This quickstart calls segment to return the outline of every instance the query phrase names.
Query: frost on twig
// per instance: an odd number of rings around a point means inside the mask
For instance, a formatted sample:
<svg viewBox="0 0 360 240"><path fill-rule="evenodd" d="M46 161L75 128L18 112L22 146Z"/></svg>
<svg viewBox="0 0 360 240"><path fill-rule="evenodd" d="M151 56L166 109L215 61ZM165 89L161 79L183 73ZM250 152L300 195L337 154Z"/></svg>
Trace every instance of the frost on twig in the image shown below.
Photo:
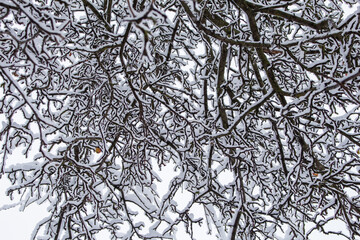
<svg viewBox="0 0 360 240"><path fill-rule="evenodd" d="M113 239L138 239L173 238L185 234L193 239L203 239L205 234L217 239L274 239L279 236L289 239L309 239L314 230L355 240L360 235L359 174L360 141L359 48L359 9L345 18L341 5L343 1L287 1L239 0L223 1L97 0L51 1L29 0L6 0L0 2L0 127L1 145L0 176L8 178L12 186L6 192L12 200L19 197L21 210L34 203L48 205L49 215L38 224L31 239L95 239L105 232ZM336 220L347 227L345 231L328 230L328 224ZM2 206L2 211L17 204ZM356 1L345 1L353 6Z"/></svg>

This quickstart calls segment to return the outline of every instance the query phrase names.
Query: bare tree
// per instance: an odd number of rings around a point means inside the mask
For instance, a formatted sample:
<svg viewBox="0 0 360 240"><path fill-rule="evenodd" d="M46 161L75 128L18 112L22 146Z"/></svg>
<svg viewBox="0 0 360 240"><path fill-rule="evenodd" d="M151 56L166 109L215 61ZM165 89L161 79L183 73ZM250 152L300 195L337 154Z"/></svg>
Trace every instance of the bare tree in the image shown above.
<svg viewBox="0 0 360 240"><path fill-rule="evenodd" d="M48 239L94 239L94 235L102 229L107 229L114 239L141 239L174 238L178 226L185 226L187 234L194 239L194 227L199 225L220 239L274 239L276 232L283 231L287 239L306 239L315 230L355 239L360 236L359 162L360 132L360 31L360 10L345 18L341 4L355 5L357 0L253 0L198 0L194 1L184 0L2 0L0 4L0 47L1 113L4 118L1 127L2 142L0 176L7 176L13 184L7 194L21 194L24 207L36 201L47 202L52 206L49 217L40 222L33 237L44 236ZM166 194L160 194L158 188L162 167L169 164L176 165ZM193 195L184 208L179 208L176 196L183 188ZM345 223L348 230L340 232L328 230L323 226L335 219ZM23 149L24 163L14 165L8 158L17 147ZM234 179L228 183L220 180L224 174ZM195 215L195 209L202 209L205 217Z"/></svg>

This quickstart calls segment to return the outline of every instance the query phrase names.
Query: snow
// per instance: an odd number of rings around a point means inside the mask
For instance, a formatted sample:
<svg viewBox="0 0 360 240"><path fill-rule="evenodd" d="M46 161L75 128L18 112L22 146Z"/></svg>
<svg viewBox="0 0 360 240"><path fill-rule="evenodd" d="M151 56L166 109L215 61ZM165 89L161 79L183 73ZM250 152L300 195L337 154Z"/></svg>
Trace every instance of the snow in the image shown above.
<svg viewBox="0 0 360 240"><path fill-rule="evenodd" d="M44 6L27 1L28 5L13 1L12 7L18 6L20 19L11 23L1 23L1 32L14 43L0 42L1 82L7 82L2 87L1 110L6 112L1 118L2 144L1 157L6 175L16 186L9 187L9 193L20 204L6 203L0 207L0 214L19 208L26 212L34 206L47 207L32 235L34 239L53 238L59 213L68 206L61 228L66 231L65 221L70 220L79 235L96 232L94 239L111 239L111 234L121 239L161 238L196 239L229 239L238 213L241 218L238 223L243 237L251 231L258 230L256 237L265 238L260 231L281 238L301 239L306 233L310 239L324 237L309 220L301 222L307 212L312 218L314 206L318 209L316 220L331 237L338 232L349 235L342 220L336 219L333 207L339 207L333 196L332 177L345 175L345 180L356 174L358 166L348 164L359 160L355 152L359 113L355 80L360 73L345 61L357 47L327 36L345 34L355 38L353 27L357 18L348 17L336 25L347 25L345 30L335 28L316 31L292 21L275 20L276 26L257 24L264 37L261 41L253 41L244 14L216 1L209 8L227 24L231 23L231 33L228 37L217 23L202 16L200 3L181 1L183 8L164 2L153 2L142 9L114 3L111 22L105 23L92 10L75 1L63 6L65 0ZM281 23L289 27L289 36L283 35L276 47L282 49L280 54L265 53L269 66L259 58L256 50L246 45L275 44L272 39ZM298 7L302 4L293 2L289 8L278 6L279 10L320 22ZM225 63L219 62L220 39L230 42ZM218 105L221 100L229 125L226 129L222 128ZM217 87L215 79L223 63L226 69L222 85ZM354 186L344 191L354 203L358 188ZM330 72L326 77L316 73L318 66ZM275 74L281 91L271 81L270 71ZM317 161L326 165L324 173L318 172ZM23 24L33 23L25 35ZM92 8L100 8L95 2L88 1ZM111 25L117 30L111 34L107 28ZM12 49L12 43L20 50L11 54ZM203 97L206 80L208 98ZM305 53L304 47L319 53ZM100 154L94 153L95 146L102 149ZM62 230L60 237L65 238L69 234ZM2 226L21 223L4 222ZM56 6L57 17L50 8ZM10 19L17 17L11 9ZM220 87L223 95L215 96ZM282 94L286 103L278 101ZM176 20L180 28L174 30ZM324 194L323 203L318 199ZM75 11L69 14L67 7ZM287 50L295 54L292 58Z"/></svg>

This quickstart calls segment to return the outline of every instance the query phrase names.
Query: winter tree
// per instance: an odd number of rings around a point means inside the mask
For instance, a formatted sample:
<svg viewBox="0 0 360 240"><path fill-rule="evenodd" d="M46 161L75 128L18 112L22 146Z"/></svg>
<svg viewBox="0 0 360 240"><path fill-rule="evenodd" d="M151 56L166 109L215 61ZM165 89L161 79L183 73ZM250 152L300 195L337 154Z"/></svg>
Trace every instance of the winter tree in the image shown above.
<svg viewBox="0 0 360 240"><path fill-rule="evenodd" d="M199 230L217 239L276 239L281 235L285 239L307 239L315 231L343 236L348 239L358 239L360 235L360 30L360 9L345 18L342 4L355 5L357 0L129 0L1 0L0 5L0 73L1 145L0 176L8 178L12 184L7 193L11 197L20 194L22 207L40 203L49 204L49 215L36 226L32 239L96 239L98 232L105 231L114 239L175 239L179 233L195 239ZM334 231L325 226L335 220L347 226L342 232ZM14 163L10 156L16 151L21 151L24 158Z"/></svg>

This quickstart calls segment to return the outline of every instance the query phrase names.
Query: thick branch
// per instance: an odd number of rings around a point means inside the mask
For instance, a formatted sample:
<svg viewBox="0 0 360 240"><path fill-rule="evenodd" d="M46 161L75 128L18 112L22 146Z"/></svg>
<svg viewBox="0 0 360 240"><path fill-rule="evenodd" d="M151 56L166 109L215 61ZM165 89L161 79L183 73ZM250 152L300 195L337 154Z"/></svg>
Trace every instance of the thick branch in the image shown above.
<svg viewBox="0 0 360 240"><path fill-rule="evenodd" d="M82 0L83 3L85 7L87 7L91 9L91 11L95 14L98 19L104 23L105 27L108 30L106 31L112 32L112 29L110 25L109 24L100 13L93 4L92 4L86 0Z"/></svg>
<svg viewBox="0 0 360 240"><path fill-rule="evenodd" d="M322 21L318 22L311 21L283 11L272 8L269 8L269 6L257 4L256 3L243 0L232 0L233 3L240 8L245 4L254 12L260 12L266 14L268 14L286 19L290 21L295 22L301 25L307 26L317 30L328 29L328 20L326 19Z"/></svg>
<svg viewBox="0 0 360 240"><path fill-rule="evenodd" d="M247 47L262 48L271 47L271 43L263 43L259 41L252 42L250 41L241 40L237 40L222 36L214 31L209 29L202 25L200 21L195 18L197 17L195 17L190 9L184 1L180 0L181 5L196 28L202 31L208 35L221 41L232 45L244 46Z"/></svg>

